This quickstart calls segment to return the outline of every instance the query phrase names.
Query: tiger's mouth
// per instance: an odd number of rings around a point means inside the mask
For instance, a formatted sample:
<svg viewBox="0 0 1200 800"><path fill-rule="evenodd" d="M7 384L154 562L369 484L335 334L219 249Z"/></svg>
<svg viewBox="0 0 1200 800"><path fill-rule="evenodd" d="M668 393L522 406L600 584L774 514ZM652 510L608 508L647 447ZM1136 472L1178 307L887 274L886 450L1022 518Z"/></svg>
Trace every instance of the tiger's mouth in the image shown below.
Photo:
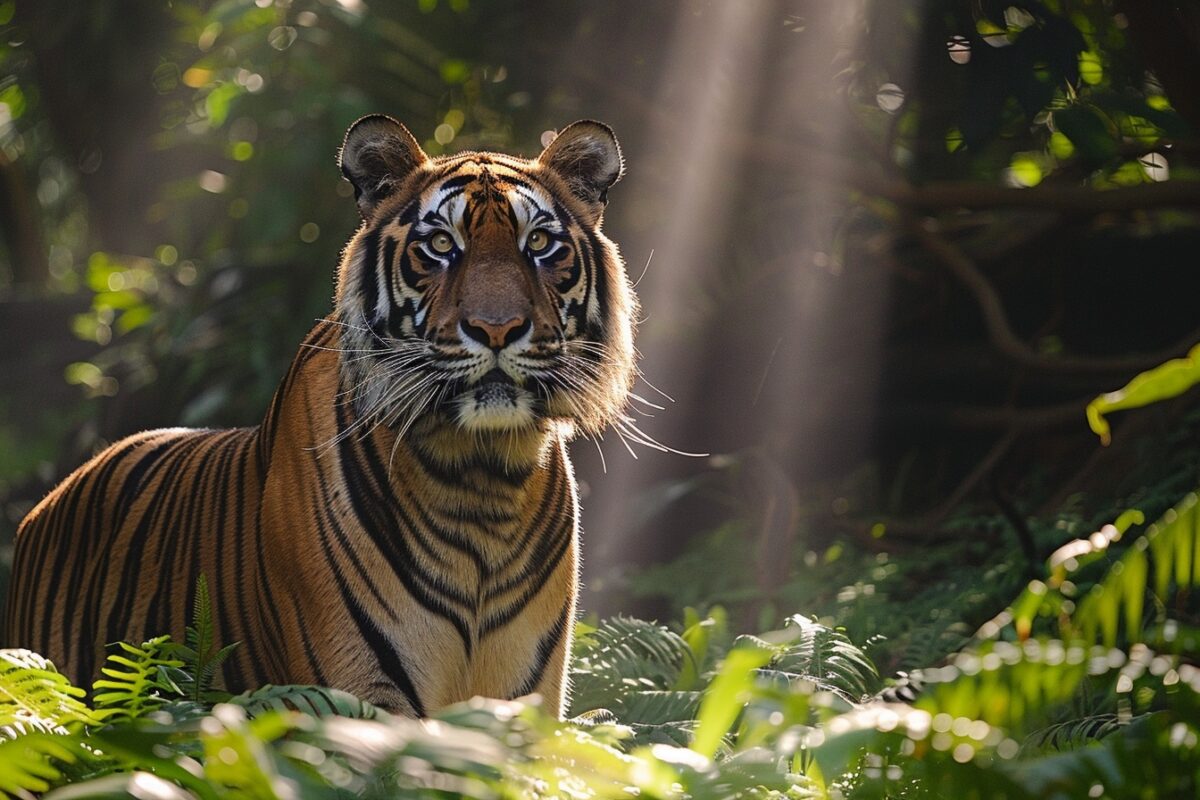
<svg viewBox="0 0 1200 800"><path fill-rule="evenodd" d="M495 366L474 384L482 389L494 385L516 387L516 382L511 376L498 366Z"/></svg>
<svg viewBox="0 0 1200 800"><path fill-rule="evenodd" d="M455 414L460 425L469 430L508 430L531 427L537 420L538 415L536 398L532 392L518 384L515 379L496 365L475 382L463 385L449 403Z"/></svg>

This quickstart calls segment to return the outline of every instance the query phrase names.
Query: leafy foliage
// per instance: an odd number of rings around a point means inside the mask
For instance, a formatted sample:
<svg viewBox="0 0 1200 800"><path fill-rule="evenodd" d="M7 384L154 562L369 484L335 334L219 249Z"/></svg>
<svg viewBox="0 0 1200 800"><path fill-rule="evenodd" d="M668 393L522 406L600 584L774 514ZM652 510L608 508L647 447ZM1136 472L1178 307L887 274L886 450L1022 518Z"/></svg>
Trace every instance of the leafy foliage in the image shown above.
<svg viewBox="0 0 1200 800"><path fill-rule="evenodd" d="M8 656L3 679L12 709L33 709L41 724L11 731L12 739L0 744L0 788L69 797L125 792L170 797L274 797L349 792L363 797L452 795L471 797L643 796L648 797L971 797L1085 796L1098 784L1113 796L1125 796L1148 784L1177 797L1194 793L1200 773L1200 670L1188 662L1196 653L1157 652L1141 639L1148 627L1125 625L1116 647L1098 643L1085 623L1092 608L1053 605L1064 638L1015 636L1024 593L1005 616L984 626L972 644L941 666L918 670L911 679L920 692L911 704L872 699L880 683L874 662L842 632L797 615L779 630L728 639L720 611L703 619L692 611L681 634L654 623L623 617L581 627L575 659L576 713L584 704L604 704L613 714L585 713L577 724L548 720L535 705L479 699L442 710L428 722L396 718L343 692L315 687L266 687L215 705L196 695L186 664L163 656L170 646L163 636L139 646L124 644L110 659L92 712L47 661L22 651ZM1181 518L1190 532L1193 501L1146 531L1147 543L1166 535L1172 557L1182 552L1173 527ZM1152 593L1151 573L1122 567L1119 559L1095 583L1111 587L1116 575L1132 574ZM192 653L218 652L197 621L192 638Z"/></svg>
<svg viewBox="0 0 1200 800"><path fill-rule="evenodd" d="M1190 350L1186 357L1172 360L1137 375L1124 387L1097 397L1088 404L1086 414L1090 426L1105 445L1111 443L1111 429L1105 416L1115 411L1141 407L1180 395L1200 381L1200 344Z"/></svg>
<svg viewBox="0 0 1200 800"><path fill-rule="evenodd" d="M175 678L184 662L165 656L170 636L160 636L138 645L122 642L116 644L116 652L110 653L100 671L105 677L94 682L94 701L99 715L106 719L119 718L134 720L162 707L169 694L183 694Z"/></svg>
<svg viewBox="0 0 1200 800"><path fill-rule="evenodd" d="M0 791L8 795L15 795L21 792L44 792L65 776L59 765L73 763L87 755L79 742L72 738L45 733L31 733L0 742Z"/></svg>
<svg viewBox="0 0 1200 800"><path fill-rule="evenodd" d="M163 653L177 659L183 669L178 678L177 685L187 699L193 702L215 703L229 698L229 693L212 690L213 682L222 664L239 644L235 642L218 648L215 641L213 612L205 574L199 574L195 588L193 602L193 621L185 630L185 644L165 642L162 647Z"/></svg>
<svg viewBox="0 0 1200 800"><path fill-rule="evenodd" d="M575 656L571 671L572 707L575 714L603 707L622 716L631 697L640 692L669 690L675 687L687 659L694 658L689 645L679 636L659 625L641 620L618 616L605 621L594 630L584 632L576 639Z"/></svg>
<svg viewBox="0 0 1200 800"><path fill-rule="evenodd" d="M28 650L7 649L0 651L0 738L11 739L31 731L57 733L81 726L96 723L93 714L81 700L86 694L83 690L72 686L66 677L57 672L53 664L41 656Z"/></svg>
<svg viewBox="0 0 1200 800"><path fill-rule="evenodd" d="M244 709L248 716L257 717L271 711L282 712L297 712L317 717L336 716L355 719L389 719L390 715L378 708L346 692L330 688L298 685L268 685L231 698L229 702Z"/></svg>

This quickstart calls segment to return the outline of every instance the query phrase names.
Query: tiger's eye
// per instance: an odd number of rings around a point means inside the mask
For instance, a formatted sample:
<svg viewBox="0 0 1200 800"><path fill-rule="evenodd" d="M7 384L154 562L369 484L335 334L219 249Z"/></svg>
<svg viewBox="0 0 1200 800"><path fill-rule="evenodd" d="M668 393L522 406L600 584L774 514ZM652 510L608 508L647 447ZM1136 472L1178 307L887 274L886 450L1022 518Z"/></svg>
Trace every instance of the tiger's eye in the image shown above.
<svg viewBox="0 0 1200 800"><path fill-rule="evenodd" d="M448 254L454 249L455 245L454 239L448 234L444 232L437 232L429 240L429 246L435 253L442 254Z"/></svg>
<svg viewBox="0 0 1200 800"><path fill-rule="evenodd" d="M549 236L545 231L538 229L530 233L527 238L526 245L530 251L535 253L543 251L549 246L551 240Z"/></svg>

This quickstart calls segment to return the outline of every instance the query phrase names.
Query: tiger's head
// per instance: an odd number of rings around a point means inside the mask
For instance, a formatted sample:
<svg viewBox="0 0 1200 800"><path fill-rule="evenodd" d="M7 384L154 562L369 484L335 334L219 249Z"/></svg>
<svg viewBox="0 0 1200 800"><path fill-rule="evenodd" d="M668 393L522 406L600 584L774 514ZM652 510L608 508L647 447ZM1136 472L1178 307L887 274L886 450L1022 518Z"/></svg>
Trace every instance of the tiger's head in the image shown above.
<svg viewBox="0 0 1200 800"><path fill-rule="evenodd" d="M405 432L422 415L439 414L466 431L539 431L563 421L596 435L623 412L636 371L632 331L637 304L616 246L600 230L608 190L624 173L621 152L612 130L599 122L581 121L567 127L533 160L481 151L429 158L405 126L383 115L361 118L348 130L340 157L342 173L352 183L364 223L345 250L338 278L335 316L343 325L343 374L361 416Z"/></svg>

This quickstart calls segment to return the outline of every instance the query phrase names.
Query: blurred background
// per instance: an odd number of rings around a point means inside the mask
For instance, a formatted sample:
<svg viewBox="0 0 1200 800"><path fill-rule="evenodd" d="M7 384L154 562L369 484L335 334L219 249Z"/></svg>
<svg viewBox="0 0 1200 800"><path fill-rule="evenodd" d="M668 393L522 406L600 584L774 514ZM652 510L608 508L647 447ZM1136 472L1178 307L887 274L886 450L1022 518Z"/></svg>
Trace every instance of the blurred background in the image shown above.
<svg viewBox="0 0 1200 800"><path fill-rule="evenodd" d="M1190 3L952 0L648 0L484 2L480 0L0 0L0 539L6 571L16 524L48 489L105 443L146 427L256 425L305 332L328 311L338 254L359 220L334 158L346 127L360 115L383 111L405 122L431 154L483 148L535 156L544 134L582 117L606 121L619 134L628 175L611 193L605 228L621 247L643 303L641 395L664 408L636 422L647 435L691 457L623 443L614 435L572 445L584 499L584 612L670 616L719 603L743 625L771 626L788 613L818 614L860 636L887 636L881 666L931 663L1017 593L1048 552L1130 505L1160 512L1197 484L1200 418L1194 394L1116 419L1114 445L1102 448L1083 418L1087 401L1200 342L1200 171L1200 10Z"/></svg>

